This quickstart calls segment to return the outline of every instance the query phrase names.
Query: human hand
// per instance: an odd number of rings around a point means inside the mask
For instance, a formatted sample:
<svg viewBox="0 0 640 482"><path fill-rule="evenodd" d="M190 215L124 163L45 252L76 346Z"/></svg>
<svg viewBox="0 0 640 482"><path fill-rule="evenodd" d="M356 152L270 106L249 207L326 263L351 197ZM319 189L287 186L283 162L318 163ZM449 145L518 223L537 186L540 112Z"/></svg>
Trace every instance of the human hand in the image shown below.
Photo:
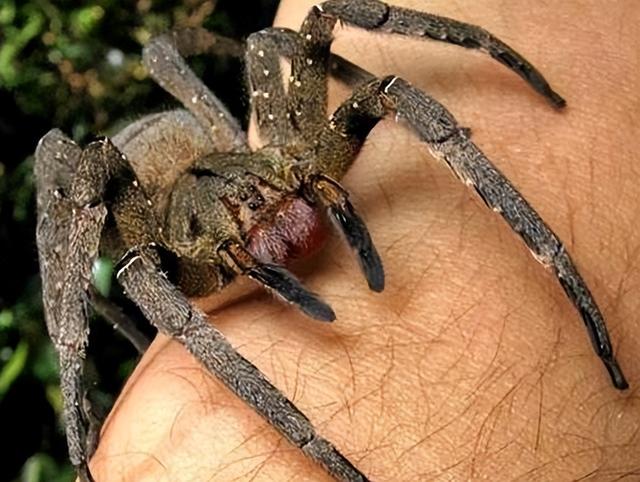
<svg viewBox="0 0 640 482"><path fill-rule="evenodd" d="M431 12L481 25L514 47L542 71L569 103L565 112L557 112L513 74L487 57L453 46L337 28L335 51L378 75L398 74L444 103L473 134L472 138L512 181L567 245L606 317L619 358L632 386L626 394L615 391L593 352L579 317L550 272L545 272L500 217L489 211L437 161L408 129L389 118L377 128L344 182L373 235L386 269L387 289L380 295L368 292L354 260L340 239L333 239L303 277L305 283L333 306L339 319L332 325L318 324L260 294L218 312L211 321L311 418L321 434L333 441L358 467L374 480L430 480L441 476L449 480L574 480L592 473L601 481L637 471L640 442L640 403L636 394L640 365L635 354L640 343L637 254L640 250L638 223L640 130L640 6L632 0L614 2L604 8L599 1L549 3L435 0L428 5ZM176 342L159 335L127 384L106 424L91 468L97 480L229 480L233 479L292 480L322 479L323 473L212 377ZM296 28L314 1L283 0L277 23ZM347 95L345 88L332 84L331 108ZM425 2L407 0L393 3L421 10Z"/></svg>

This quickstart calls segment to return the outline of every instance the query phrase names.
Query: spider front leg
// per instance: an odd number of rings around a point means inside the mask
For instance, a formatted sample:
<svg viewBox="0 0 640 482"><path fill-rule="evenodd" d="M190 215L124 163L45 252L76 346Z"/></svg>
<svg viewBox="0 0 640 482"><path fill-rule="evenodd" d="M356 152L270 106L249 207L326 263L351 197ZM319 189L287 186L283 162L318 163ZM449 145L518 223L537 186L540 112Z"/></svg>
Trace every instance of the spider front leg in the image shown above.
<svg viewBox="0 0 640 482"><path fill-rule="evenodd" d="M483 51L519 75L536 91L542 95L556 108L563 108L567 102L552 89L542 74L520 54L490 33L480 27L424 12L392 6L378 0L330 0L314 7L304 22L314 23L319 11L323 16L333 18L366 30L432 39Z"/></svg>
<svg viewBox="0 0 640 482"><path fill-rule="evenodd" d="M87 301L86 294L90 284L93 261L97 255L102 227L106 214L106 208L101 204L81 203L75 189L76 183L71 181L71 170L86 162L88 151L81 152L80 148L58 131L54 130L45 136L38 145L35 170L38 181L39 219L36 233L41 271L44 308L48 331L59 356L61 386L64 404L63 413L71 462L76 468L83 481L93 481L87 467L88 447L89 418L85 410L84 390L82 381L84 352L88 338Z"/></svg>
<svg viewBox="0 0 640 482"><path fill-rule="evenodd" d="M49 334L59 356L60 382L64 404L63 412L70 459L83 481L92 481L87 465L90 450L95 448L88 445L88 433L96 431L89 428L90 420L85 410L84 389L82 381L84 361L84 350L88 342L88 325L86 301L86 293L90 284L93 262L97 256L101 230L106 214L104 206L87 206L78 208L60 193L51 200L40 220L37 230L37 240L40 262L45 313Z"/></svg>
<svg viewBox="0 0 640 482"><path fill-rule="evenodd" d="M353 94L333 115L329 125L322 134L317 148L319 169L339 179L346 171L350 164L339 157L331 157L329 153L337 151L357 151L375 124L389 111L396 113L397 118L405 120L425 143L436 157L444 161L465 184L472 187L492 210L500 214L514 231L521 237L536 259L545 266L551 268L571 301L579 312L590 336L595 351L605 366L615 387L619 389L626 389L628 384L615 358L604 319L593 297L562 243L551 229L516 189L468 137L468 131L460 126L452 115L438 102L398 77L389 77L383 80L374 80L358 88Z"/></svg>
<svg viewBox="0 0 640 482"><path fill-rule="evenodd" d="M286 39L279 35L277 29L268 28L249 36L247 40L246 60L248 81L250 87L251 105L255 109L257 124L264 144L283 145L294 136L294 127L285 101L286 96L282 80L282 74L280 66L280 53L282 49L281 42Z"/></svg>
<svg viewBox="0 0 640 482"><path fill-rule="evenodd" d="M150 248L131 251L128 258L122 260L123 266L118 272L117 278L131 299L140 307L147 319L151 320L159 330L183 344L187 350L236 395L261 415L295 446L302 450L306 455L324 467L327 472L340 481L367 481L366 477L328 441L320 436L306 416L272 384L266 378L258 369L235 350L218 330L211 325L204 314L191 305L185 297L160 273L150 254Z"/></svg>
<svg viewBox="0 0 640 482"><path fill-rule="evenodd" d="M175 97L209 130L219 151L247 151L247 138L240 126L224 105L193 72L187 64L183 57L207 53L222 53L239 56L237 44L223 37L217 36L203 29L183 29L154 37L143 50L143 63L156 82Z"/></svg>
<svg viewBox="0 0 640 482"><path fill-rule="evenodd" d="M88 306L93 264L98 254L99 245L107 212L105 201L118 203L112 210L116 216L123 209L131 213L131 219L144 219L143 227L153 226L153 215L126 159L106 138L92 143L82 150L58 131L51 131L40 143L36 152L36 172L41 203L37 234L37 240L43 285L43 294L46 320L51 339L59 355L61 386L64 404L64 415L70 458L83 482L93 480L87 466L87 461L96 444L97 428L92 426L91 408L85 396L82 380L84 352L88 339ZM131 234L136 235L136 229L130 229ZM111 181L125 181L122 185ZM61 169L57 173L50 170ZM107 190L108 185L115 188Z"/></svg>

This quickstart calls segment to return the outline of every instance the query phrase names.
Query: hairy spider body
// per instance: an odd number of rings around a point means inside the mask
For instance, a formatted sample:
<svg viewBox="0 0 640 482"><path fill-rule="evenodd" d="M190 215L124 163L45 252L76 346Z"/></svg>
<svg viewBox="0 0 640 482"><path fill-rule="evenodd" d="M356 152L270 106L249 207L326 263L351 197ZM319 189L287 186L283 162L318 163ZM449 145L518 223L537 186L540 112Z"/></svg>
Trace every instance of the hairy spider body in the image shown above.
<svg viewBox="0 0 640 482"><path fill-rule="evenodd" d="M328 236L320 208L304 197L302 182L294 172L301 174L300 161L281 149L266 148L254 153L221 154L203 150L207 139L163 137L167 123L178 122L182 125L194 126L197 122L188 111L178 110L141 119L113 138L113 142L127 157L155 218L160 221L156 228L158 241L176 255L175 280L182 291L189 296L202 296L221 289L234 278L235 273L227 268L215 254L217 246L229 238L240 239L250 254L259 262L284 265L292 260L306 257L319 249ZM113 225L115 229L109 238L122 239L121 232L126 236L129 219L126 214L120 220L116 212ZM119 260L130 245L122 241L105 253ZM149 163L165 173L159 180L155 172L148 172ZM152 154L145 146L153 146ZM218 227L212 234L210 226ZM129 132L135 132L135 137L129 137Z"/></svg>
<svg viewBox="0 0 640 482"><path fill-rule="evenodd" d="M179 341L213 374L265 418L291 442L340 480L366 480L365 476L329 442L320 436L305 415L229 344L200 311L191 306L185 295L201 295L222 289L237 275L248 277L317 320L333 321L334 311L316 295L308 291L283 265L316 250L325 237L325 213L353 250L371 290L382 291L385 282L381 261L366 227L338 182L349 169L372 128L388 113L405 122L434 154L511 226L541 263L550 268L580 313L597 352L618 389L628 386L613 353L602 315L562 243L529 204L470 139L470 135L441 104L396 76L377 78L345 60L330 54L333 28L338 20L366 29L439 40L483 51L520 75L556 108L565 104L536 69L515 51L481 28L421 12L393 7L376 0L330 0L311 9L299 32L270 28L248 37L246 52L247 74L253 109L264 148L251 152L244 133L226 109L188 67L182 56L224 52L236 55L241 51L234 43L197 28L157 36L144 50L143 60L153 78L183 103L184 109L149 115L131 124L112 139L102 138L82 149L56 129L41 139L36 152L39 221L37 233L47 326L60 358L65 421L71 459L83 481L93 480L86 462L95 448L97 427L92 426L83 400L82 359L87 340L87 293L91 292L91 265L100 251L120 258L117 278L127 294L158 329ZM328 74L354 87L353 93L330 117L326 114ZM279 57L291 58L291 73L285 90Z"/></svg>

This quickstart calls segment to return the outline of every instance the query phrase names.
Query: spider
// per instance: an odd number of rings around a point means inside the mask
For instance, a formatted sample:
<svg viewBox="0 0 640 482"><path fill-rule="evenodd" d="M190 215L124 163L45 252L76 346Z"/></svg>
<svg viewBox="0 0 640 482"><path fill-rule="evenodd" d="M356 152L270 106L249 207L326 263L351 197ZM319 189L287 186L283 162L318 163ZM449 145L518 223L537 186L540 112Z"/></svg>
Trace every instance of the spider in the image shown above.
<svg viewBox="0 0 640 482"><path fill-rule="evenodd" d="M318 321L334 321L335 313L319 296L307 290L285 267L288 261L310 254L323 242L323 216L327 216L352 248L369 287L376 292L384 289L384 271L370 234L339 182L352 164L372 128L390 112L408 125L438 159L442 160L520 235L537 260L552 270L583 319L595 349L618 390L629 386L616 360L600 310L560 240L521 195L470 139L470 135L440 103L396 76L378 78L330 52L333 29L337 20L367 30L433 39L483 51L518 74L557 109L566 104L542 75L518 53L482 28L422 12L389 6L379 0L330 0L311 8L299 31L269 28L249 36L244 53L251 101L264 147L251 152L245 134L227 110L189 68L183 57L206 53L240 53L237 44L202 29L181 30L155 37L143 51L143 61L153 79L183 103L185 108L148 115L132 123L111 139L101 138L81 148L56 128L44 136L37 147L35 171L38 190L37 240L43 285L43 299L48 330L59 355L65 421L70 457L82 482L94 480L86 464L98 441L83 387L83 358L88 336L88 301L96 302L91 285L91 267L100 252L119 259L116 278L147 319L161 331L182 343L206 368L294 444L338 480L368 480L333 444L319 435L306 416L241 355L187 298L221 290L238 275L247 277ZM354 88L351 96L331 115L327 115L327 79L330 74ZM284 83L280 57L290 58L291 70Z"/></svg>

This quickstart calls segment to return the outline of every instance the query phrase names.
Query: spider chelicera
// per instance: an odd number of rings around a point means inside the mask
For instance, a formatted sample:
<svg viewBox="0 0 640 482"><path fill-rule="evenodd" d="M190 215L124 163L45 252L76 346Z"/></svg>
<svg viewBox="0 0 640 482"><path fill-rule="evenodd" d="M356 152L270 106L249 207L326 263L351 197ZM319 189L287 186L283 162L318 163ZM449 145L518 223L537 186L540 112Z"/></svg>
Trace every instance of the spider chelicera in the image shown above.
<svg viewBox="0 0 640 482"><path fill-rule="evenodd" d="M317 320L333 321L334 310L307 289L284 267L289 260L310 254L323 240L322 216L327 215L352 248L371 290L384 289L384 272L369 232L338 182L350 167L373 126L390 113L408 125L436 157L444 161L463 182L468 185L520 235L537 260L554 272L567 295L579 312L616 389L628 386L614 356L602 315L564 246L542 219L469 138L469 134L441 104L397 76L378 78L330 52L333 29L337 20L368 30L433 39L483 51L517 73L557 109L566 104L535 68L511 48L481 28L426 13L389 6L377 0L330 0L312 8L298 32L285 29L267 29L249 36L245 48L202 29L181 30L154 38L144 50L143 61L154 80L183 103L184 109L151 114L129 125L112 139L102 138L81 148L56 129L42 138L35 153L39 216L37 234L47 326L59 355L66 430L71 460L83 481L93 480L86 463L96 444L95 427L91 427L82 384L83 356L88 334L86 301L91 290L91 267L100 252L120 259L116 277L128 296L158 329L179 341L212 373L294 444L339 480L366 480L365 476L328 441L320 436L305 416L247 360L243 358L186 298L221 290L238 275L248 277ZM226 109L188 67L183 57L205 53L239 53L245 53L250 96L264 147L251 152L244 132ZM332 115L327 115L327 77L331 74L354 88L350 97ZM283 78L280 57L291 59L291 73Z"/></svg>

